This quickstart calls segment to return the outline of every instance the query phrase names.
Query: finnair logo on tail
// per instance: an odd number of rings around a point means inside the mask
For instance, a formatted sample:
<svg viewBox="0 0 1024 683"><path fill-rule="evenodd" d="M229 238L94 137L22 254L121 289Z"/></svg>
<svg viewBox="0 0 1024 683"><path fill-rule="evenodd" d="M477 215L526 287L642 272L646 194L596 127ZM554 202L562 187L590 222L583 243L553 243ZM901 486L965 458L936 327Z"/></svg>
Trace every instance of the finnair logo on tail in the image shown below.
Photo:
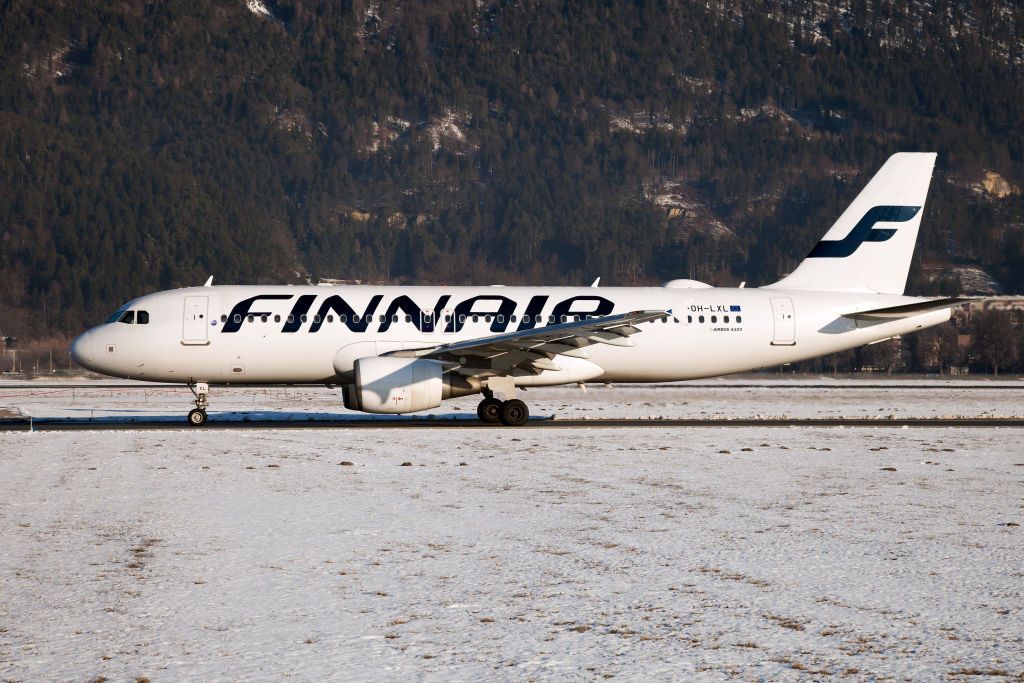
<svg viewBox="0 0 1024 683"><path fill-rule="evenodd" d="M883 242L889 240L896 232L897 228L875 228L876 223L896 223L907 222L916 216L920 210L921 206L896 206L882 205L870 209L846 236L840 240L821 240L809 254L807 258L844 258L853 254L865 242Z"/></svg>

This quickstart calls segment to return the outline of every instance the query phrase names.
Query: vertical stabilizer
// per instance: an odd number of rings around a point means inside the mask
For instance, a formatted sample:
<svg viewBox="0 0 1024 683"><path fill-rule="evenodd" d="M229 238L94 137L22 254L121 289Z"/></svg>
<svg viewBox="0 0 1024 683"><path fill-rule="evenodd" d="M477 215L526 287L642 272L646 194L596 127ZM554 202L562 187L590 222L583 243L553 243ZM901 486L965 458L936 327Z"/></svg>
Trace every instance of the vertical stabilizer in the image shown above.
<svg viewBox="0 0 1024 683"><path fill-rule="evenodd" d="M800 265L788 276L767 287L781 289L870 292L902 295L904 291L936 157L934 153L899 153L891 156Z"/></svg>

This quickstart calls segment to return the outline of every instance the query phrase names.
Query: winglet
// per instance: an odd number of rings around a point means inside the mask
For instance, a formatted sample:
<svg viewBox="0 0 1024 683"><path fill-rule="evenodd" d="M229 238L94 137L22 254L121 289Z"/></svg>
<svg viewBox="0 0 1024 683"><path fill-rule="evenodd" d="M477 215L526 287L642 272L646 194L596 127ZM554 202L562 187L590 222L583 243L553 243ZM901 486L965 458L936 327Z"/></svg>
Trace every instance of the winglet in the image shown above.
<svg viewBox="0 0 1024 683"><path fill-rule="evenodd" d="M213 277L212 274L204 284L203 286L206 287L211 287L213 282Z"/></svg>

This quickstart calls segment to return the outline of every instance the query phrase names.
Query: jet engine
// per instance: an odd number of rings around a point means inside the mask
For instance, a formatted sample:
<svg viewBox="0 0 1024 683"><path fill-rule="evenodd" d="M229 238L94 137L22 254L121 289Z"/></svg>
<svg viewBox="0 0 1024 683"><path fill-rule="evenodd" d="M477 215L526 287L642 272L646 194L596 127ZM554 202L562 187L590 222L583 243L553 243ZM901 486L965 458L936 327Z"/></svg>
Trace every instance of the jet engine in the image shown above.
<svg viewBox="0 0 1024 683"><path fill-rule="evenodd" d="M444 364L440 361L410 358L390 357L368 357L357 359L354 363L355 384L345 385L343 396L345 408L371 413L390 414L410 413L438 407L443 399L472 394L480 391L480 384L478 380L444 372Z"/></svg>

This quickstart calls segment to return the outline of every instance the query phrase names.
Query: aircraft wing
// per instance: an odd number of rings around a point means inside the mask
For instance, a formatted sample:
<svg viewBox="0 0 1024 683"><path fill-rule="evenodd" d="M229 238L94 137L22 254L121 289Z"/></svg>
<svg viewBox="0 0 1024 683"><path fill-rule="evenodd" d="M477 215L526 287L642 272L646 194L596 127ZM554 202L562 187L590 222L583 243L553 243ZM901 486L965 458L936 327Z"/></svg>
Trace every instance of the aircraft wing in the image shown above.
<svg viewBox="0 0 1024 683"><path fill-rule="evenodd" d="M452 367L475 367L500 373L517 368L538 374L542 371L557 368L551 361L558 354L586 358L585 347L594 344L606 344L628 347L635 346L629 337L641 331L637 325L670 316L670 312L662 310L644 310L557 324L419 349L409 349L390 352L383 355L433 359L450 363Z"/></svg>
<svg viewBox="0 0 1024 683"><path fill-rule="evenodd" d="M901 319L928 312L951 308L967 302L978 300L985 297L951 297L947 298L930 299L908 304L862 311L843 314L843 317L858 320L864 320L879 321Z"/></svg>

